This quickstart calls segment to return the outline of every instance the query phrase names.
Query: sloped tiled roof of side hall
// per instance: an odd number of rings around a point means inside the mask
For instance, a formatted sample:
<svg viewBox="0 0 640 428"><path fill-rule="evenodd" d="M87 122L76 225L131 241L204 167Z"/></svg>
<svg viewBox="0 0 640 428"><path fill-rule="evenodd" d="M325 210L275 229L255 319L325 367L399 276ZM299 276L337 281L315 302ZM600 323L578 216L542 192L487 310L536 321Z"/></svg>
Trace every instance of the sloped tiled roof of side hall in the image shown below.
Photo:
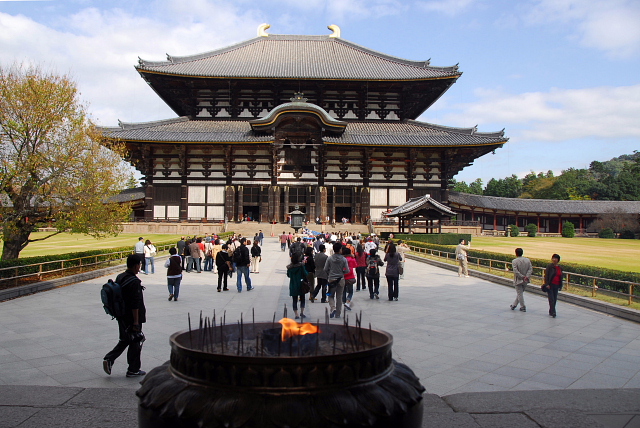
<svg viewBox="0 0 640 428"><path fill-rule="evenodd" d="M324 136L324 143L377 146L417 146L444 147L467 146L500 145L508 140L502 131L491 133L477 132L475 128L453 128L411 120L404 120L396 122L350 122L341 136ZM267 143L273 141L273 136L253 132L249 121L234 121L190 120L187 116L173 119L151 122L130 124L122 123L117 127L104 127L100 128L104 135L111 138L134 142L185 144L224 143Z"/></svg>
<svg viewBox="0 0 640 428"><path fill-rule="evenodd" d="M273 79L271 78L306 79L391 80L395 81L414 80L424 80L442 78L456 78L461 75L457 65L446 67L431 67L429 60L419 61L408 60L381 53L337 37L293 35L269 35L265 37L257 37L240 43L216 50L191 56L175 56L167 55L167 61L149 61L141 59L136 67L140 73L155 73L171 75L200 77Z"/></svg>
<svg viewBox="0 0 640 428"><path fill-rule="evenodd" d="M594 215L619 210L625 213L629 213L636 214L640 213L640 201L611 201L569 200L531 199L509 198L486 196L455 192L450 192L449 199L449 203L456 207L466 206L491 210L525 213L554 214Z"/></svg>

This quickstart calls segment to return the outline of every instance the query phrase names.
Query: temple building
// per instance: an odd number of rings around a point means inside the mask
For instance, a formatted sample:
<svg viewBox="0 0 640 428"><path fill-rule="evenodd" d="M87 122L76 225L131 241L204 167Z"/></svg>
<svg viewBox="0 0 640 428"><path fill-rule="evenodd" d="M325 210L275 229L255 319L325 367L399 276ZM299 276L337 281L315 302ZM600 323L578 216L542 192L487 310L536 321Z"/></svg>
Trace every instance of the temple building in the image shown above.
<svg viewBox="0 0 640 428"><path fill-rule="evenodd" d="M415 120L452 86L461 75L457 66L437 67L426 61L413 61L386 55L342 39L338 26L329 26L333 34L322 36L276 35L267 33L268 24L261 25L256 38L210 52L189 56L167 56L167 61L140 60L136 68L143 79L178 114L176 118L145 123L121 123L116 127L101 128L106 137L124 142L130 152L129 160L144 177L144 197L135 217L148 221L212 221L249 219L281 223L297 207L311 219L361 222L381 218L383 214L413 198L427 196L446 206L450 179L475 160L508 142L503 132L479 132L474 128L453 128Z"/></svg>

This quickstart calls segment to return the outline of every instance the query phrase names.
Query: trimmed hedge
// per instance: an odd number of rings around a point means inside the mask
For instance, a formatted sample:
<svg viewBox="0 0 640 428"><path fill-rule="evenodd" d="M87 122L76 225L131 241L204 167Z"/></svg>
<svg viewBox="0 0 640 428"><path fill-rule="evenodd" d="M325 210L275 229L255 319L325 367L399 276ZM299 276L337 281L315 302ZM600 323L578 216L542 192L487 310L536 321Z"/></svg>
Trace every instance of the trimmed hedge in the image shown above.
<svg viewBox="0 0 640 428"><path fill-rule="evenodd" d="M80 267L80 260L74 260L75 259L97 256L98 262L104 262L118 259L117 255L108 253L129 252L133 252L133 246L115 248L91 250L80 252L20 258L16 260L0 260L0 268L18 268L17 276L39 273L39 266L36 264L47 263L43 272L51 271L61 269L63 264L65 268ZM0 271L0 278L8 278L16 276L16 271L12 269ZM157 248L166 245L171 245L176 246L174 241L155 244ZM28 265L37 265L35 266L26 266ZM96 261L95 257L92 262Z"/></svg>
<svg viewBox="0 0 640 428"><path fill-rule="evenodd" d="M441 245L458 245L460 239L464 239L465 241L470 242L472 237L471 234L457 234L453 233L433 234L400 234L394 233L394 238L392 239L396 241L398 240L409 241L424 242ZM387 240L390 233L394 232L383 232L380 235L383 239Z"/></svg>
<svg viewBox="0 0 640 428"><path fill-rule="evenodd" d="M566 273L567 272L601 278L603 280L598 280L597 284L599 288L626 293L628 293L628 289L626 285L620 284L605 280L607 279L640 283L640 273L629 272L592 266L573 263L560 263ZM502 261L510 263L515 258L515 254L511 255L471 249L467 252L469 258L478 259L491 259L499 263L492 263L492 267L499 269L505 269L506 263L502 264L498 262ZM407 244L417 247L426 248L434 250L453 253L456 247L426 243L416 241L412 241ZM588 278L572 277L571 283L587 286L592 286L592 280ZM533 266L536 267L545 268L550 262L550 260L530 258ZM480 264L484 266L488 266L488 260L481 260ZM633 294L640 294L640 290L636 289Z"/></svg>
<svg viewBox="0 0 640 428"><path fill-rule="evenodd" d="M528 234L529 237L534 237L537 235L538 229L537 225L532 223L530 223L525 226L525 230Z"/></svg>
<svg viewBox="0 0 640 428"><path fill-rule="evenodd" d="M600 238L607 239L613 239L616 237L614 231L610 228L604 228L606 229L602 229L598 234L599 239Z"/></svg>

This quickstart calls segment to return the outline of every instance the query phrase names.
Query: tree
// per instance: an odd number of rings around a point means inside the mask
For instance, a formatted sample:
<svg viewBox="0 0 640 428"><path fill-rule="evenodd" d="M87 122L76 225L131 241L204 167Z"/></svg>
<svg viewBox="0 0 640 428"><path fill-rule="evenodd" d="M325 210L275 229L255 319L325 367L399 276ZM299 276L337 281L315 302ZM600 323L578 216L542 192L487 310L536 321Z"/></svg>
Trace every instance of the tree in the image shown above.
<svg viewBox="0 0 640 428"><path fill-rule="evenodd" d="M532 223L530 223L525 226L525 231L527 231L529 237L534 237L537 235L538 229L537 225Z"/></svg>
<svg viewBox="0 0 640 428"><path fill-rule="evenodd" d="M120 222L126 219L130 211L129 206L113 204L105 207L106 199L120 192L125 186L130 174L122 161L122 149L118 144L102 145L102 136L88 120L85 108L78 99L78 89L70 77L42 71L37 67L14 64L11 68L0 68L0 210L3 226L3 260L15 259L30 242L46 239L61 232L84 233L98 237L118 234ZM55 228L54 232L41 239L30 239L30 235L37 227L46 225Z"/></svg>
<svg viewBox="0 0 640 428"><path fill-rule="evenodd" d="M479 195L483 195L483 184L482 179L478 178L476 180L469 184L469 193Z"/></svg>
<svg viewBox="0 0 640 428"><path fill-rule="evenodd" d="M488 196L493 196L513 198L519 198L522 192L522 182L515 174L505 178L496 180L492 178L487 184L484 194Z"/></svg>
<svg viewBox="0 0 640 428"><path fill-rule="evenodd" d="M572 222L566 221L562 223L562 236L564 237L571 238L575 237L575 226Z"/></svg>

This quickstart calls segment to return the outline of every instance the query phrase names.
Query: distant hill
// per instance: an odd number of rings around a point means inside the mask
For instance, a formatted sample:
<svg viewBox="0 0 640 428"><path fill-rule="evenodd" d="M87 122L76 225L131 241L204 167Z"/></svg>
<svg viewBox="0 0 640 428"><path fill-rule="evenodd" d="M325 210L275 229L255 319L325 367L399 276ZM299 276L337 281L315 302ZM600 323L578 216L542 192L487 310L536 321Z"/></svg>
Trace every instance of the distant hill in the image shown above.
<svg viewBox="0 0 640 428"><path fill-rule="evenodd" d="M519 178L515 175L501 179L492 178L484 187L481 178L470 183L453 181L453 191L491 196L518 198L553 199L564 200L605 200L636 201L640 200L640 152L636 151L632 154L625 154L602 162L593 160L588 169L581 169L569 168L556 177L552 171L537 174L532 171L523 178Z"/></svg>

